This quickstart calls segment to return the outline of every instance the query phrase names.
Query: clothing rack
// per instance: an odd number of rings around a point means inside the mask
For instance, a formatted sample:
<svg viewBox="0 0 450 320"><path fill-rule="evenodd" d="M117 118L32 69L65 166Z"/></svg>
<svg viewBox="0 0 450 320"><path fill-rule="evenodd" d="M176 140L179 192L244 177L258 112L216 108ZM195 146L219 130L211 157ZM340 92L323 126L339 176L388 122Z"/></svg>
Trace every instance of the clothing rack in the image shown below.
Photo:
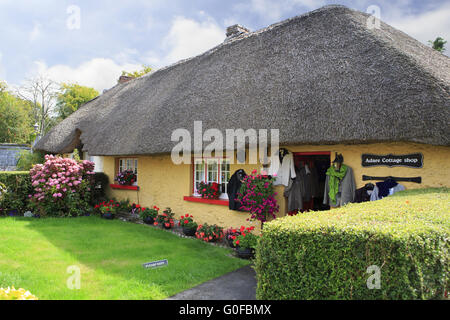
<svg viewBox="0 0 450 320"><path fill-rule="evenodd" d="M363 181L373 180L382 181L389 179L395 180L397 182L412 182L419 183L419 185L422 181L422 178L420 177L395 177L391 176L383 177L379 177L369 176L363 175L362 178Z"/></svg>

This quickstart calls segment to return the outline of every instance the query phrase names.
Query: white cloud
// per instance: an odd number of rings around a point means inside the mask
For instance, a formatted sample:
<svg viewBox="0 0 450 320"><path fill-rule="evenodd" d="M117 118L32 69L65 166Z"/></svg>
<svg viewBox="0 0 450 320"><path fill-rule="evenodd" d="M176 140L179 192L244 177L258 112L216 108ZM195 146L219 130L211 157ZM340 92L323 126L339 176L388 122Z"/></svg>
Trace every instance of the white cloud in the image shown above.
<svg viewBox="0 0 450 320"><path fill-rule="evenodd" d="M209 18L201 22L200 22L182 17L176 17L172 23L172 25L168 34L163 40L163 46L169 49L164 61L167 63L171 63L197 55L202 53L221 43L225 38L225 30L216 23L213 19Z"/></svg>
<svg viewBox="0 0 450 320"><path fill-rule="evenodd" d="M49 67L43 61L35 61L35 69L32 75L41 74L46 76L50 79L57 82L61 82L78 83L78 84L94 88L101 93L104 89L108 89L115 85L123 70L132 71L140 69L141 65L125 63L120 65L111 59L99 58L95 58L81 64L76 67L72 67L65 65L56 65Z"/></svg>
<svg viewBox="0 0 450 320"><path fill-rule="evenodd" d="M427 44L427 40L433 40L437 37L440 36L447 40L450 40L450 5L447 4L433 10L418 14L400 14L400 12L394 16L388 17L385 19L389 24L415 38L423 43Z"/></svg>
<svg viewBox="0 0 450 320"><path fill-rule="evenodd" d="M256 13L263 17L264 19L272 22L277 21L282 18L283 15L296 9L300 7L308 10L315 9L324 5L326 0L281 0L277 1L269 0L252 0L249 2L244 4L240 4L235 7L239 11L248 11ZM295 12L290 16L294 16L303 12Z"/></svg>

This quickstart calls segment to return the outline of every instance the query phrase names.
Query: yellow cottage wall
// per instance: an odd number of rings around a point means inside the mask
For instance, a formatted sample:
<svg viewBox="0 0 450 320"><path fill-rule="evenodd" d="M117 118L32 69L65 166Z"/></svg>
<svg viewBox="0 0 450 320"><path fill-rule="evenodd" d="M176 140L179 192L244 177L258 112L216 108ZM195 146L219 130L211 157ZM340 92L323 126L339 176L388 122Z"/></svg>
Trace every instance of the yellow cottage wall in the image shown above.
<svg viewBox="0 0 450 320"><path fill-rule="evenodd" d="M450 187L450 172L449 168L450 148L411 143L377 143L379 144L356 145L302 145L285 147L292 152L304 152L327 151L331 152L331 160L333 160L335 151L344 155L344 163L353 168L356 182L358 188L363 186L369 181L362 181L362 175L379 176L422 177L422 183L400 182L408 189L435 187ZM157 205L161 208L171 207L178 217L186 213L192 214L199 223L214 223L224 227L234 227L255 225L258 229L259 224L255 222L247 222L248 214L243 212L231 211L226 206L184 201L183 197L191 195L193 174L191 165L173 165L169 154L160 156L138 156L138 183L140 187L140 192L110 189L109 196L119 199L127 199L145 206ZM421 152L424 156L424 166L419 169L403 167L387 167L381 166L366 168L361 167L361 157L362 153L385 154L408 154ZM104 171L113 182L115 170L115 157L104 157ZM276 186L277 198L280 208L279 216L285 216L286 201L282 195L284 186ZM242 167L248 174L254 169L260 170L261 165L251 165L231 164L231 174Z"/></svg>

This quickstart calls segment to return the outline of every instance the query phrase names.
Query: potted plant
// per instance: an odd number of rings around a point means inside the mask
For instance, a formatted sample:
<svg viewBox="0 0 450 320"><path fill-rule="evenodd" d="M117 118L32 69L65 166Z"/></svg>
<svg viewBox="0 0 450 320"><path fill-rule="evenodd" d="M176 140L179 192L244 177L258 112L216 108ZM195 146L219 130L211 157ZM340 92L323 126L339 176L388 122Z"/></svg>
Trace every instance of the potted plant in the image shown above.
<svg viewBox="0 0 450 320"><path fill-rule="evenodd" d="M219 186L219 184L215 182L211 183L200 182L198 190L198 193L203 197L201 198L210 199L217 199L220 197L221 193Z"/></svg>
<svg viewBox="0 0 450 320"><path fill-rule="evenodd" d="M175 214L176 213L172 212L171 208L166 208L160 216L159 214L156 218L156 222L155 220L154 225L161 225L166 229L171 229L173 226L174 228L174 222L173 218Z"/></svg>
<svg viewBox="0 0 450 320"><path fill-rule="evenodd" d="M224 236L223 232L223 228L216 225L209 225L206 223L202 225L199 225L195 234L197 238L202 240L206 242L213 242L220 241L222 240Z"/></svg>
<svg viewBox="0 0 450 320"><path fill-rule="evenodd" d="M119 185L129 186L133 185L136 181L136 174L131 170L127 170L118 173L115 179Z"/></svg>
<svg viewBox="0 0 450 320"><path fill-rule="evenodd" d="M144 223L149 224L154 224L155 220L158 215L159 211L159 208L155 206L151 207L153 208L141 208L139 215L144 222Z"/></svg>
<svg viewBox="0 0 450 320"><path fill-rule="evenodd" d="M245 259L253 258L255 250L257 245L258 237L251 232L255 227L246 228L242 226L240 230L241 234L235 238L234 243L236 247L236 251L239 257Z"/></svg>
<svg viewBox="0 0 450 320"><path fill-rule="evenodd" d="M197 230L198 226L198 224L194 222L193 217L192 215L187 214L184 216L180 217L179 225L181 226L184 234L188 236L194 236Z"/></svg>
<svg viewBox="0 0 450 320"><path fill-rule="evenodd" d="M110 220L114 219L115 215L120 204L115 202L114 200L110 200L109 202L103 202L95 206L94 208L99 210L101 214L102 218Z"/></svg>
<svg viewBox="0 0 450 320"><path fill-rule="evenodd" d="M240 231L234 228L229 228L225 230L224 235L225 240L226 240L230 247L235 248L234 241L238 235L239 236L241 234Z"/></svg>

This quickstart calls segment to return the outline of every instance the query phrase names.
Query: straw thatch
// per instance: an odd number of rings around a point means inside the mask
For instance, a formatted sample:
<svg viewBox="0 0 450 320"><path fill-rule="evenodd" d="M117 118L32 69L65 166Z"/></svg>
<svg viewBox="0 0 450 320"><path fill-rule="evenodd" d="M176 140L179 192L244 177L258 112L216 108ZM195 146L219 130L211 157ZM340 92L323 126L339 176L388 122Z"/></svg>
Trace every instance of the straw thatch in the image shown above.
<svg viewBox="0 0 450 320"><path fill-rule="evenodd" d="M174 144L171 140L171 132L178 128L186 128L192 132L194 121L203 121L203 128L233 129L266 128L280 129L280 144L322 144L403 141L450 146L449 129L450 59L386 24L381 22L381 29L367 29L367 15L341 6L328 6L254 32L231 39L203 54L159 70L147 76L117 85L96 99L88 103L53 129L35 147L52 153L67 152L81 141L90 155L127 155L169 153Z"/></svg>

